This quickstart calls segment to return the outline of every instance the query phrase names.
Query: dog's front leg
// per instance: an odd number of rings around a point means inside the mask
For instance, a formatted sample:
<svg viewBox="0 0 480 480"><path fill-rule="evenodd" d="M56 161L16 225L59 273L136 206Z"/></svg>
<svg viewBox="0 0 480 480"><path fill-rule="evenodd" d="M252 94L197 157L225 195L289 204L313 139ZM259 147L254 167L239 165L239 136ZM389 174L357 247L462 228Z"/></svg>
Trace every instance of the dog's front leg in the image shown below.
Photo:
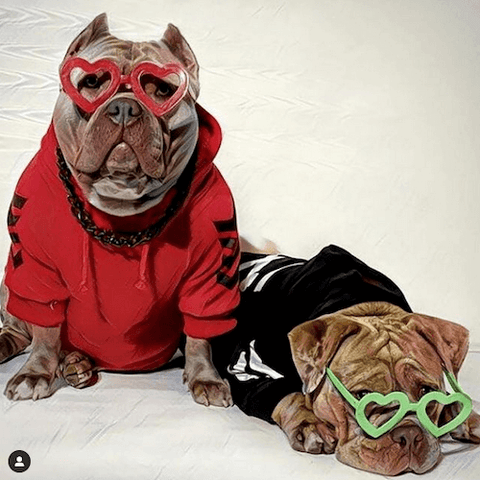
<svg viewBox="0 0 480 480"><path fill-rule="evenodd" d="M32 351L26 362L19 371L8 381L4 394L11 400L24 400L31 399L35 400L50 396L53 392L53 385L56 375L59 360L61 345L60 335L61 327L43 327L32 325L33 338L32 343Z"/></svg>
<svg viewBox="0 0 480 480"><path fill-rule="evenodd" d="M226 380L222 380L212 362L211 347L209 341L205 339L192 338L187 336L185 351L185 367L183 375L183 380L187 385L195 401L206 406L210 405L228 407L233 404L229 385Z"/></svg>
<svg viewBox="0 0 480 480"><path fill-rule="evenodd" d="M309 406L305 396L301 393L293 393L284 397L277 405L272 415L272 419L277 423L287 436L290 444L294 450L316 454L325 453L329 454L334 452L337 441L335 434L329 427L316 416Z"/></svg>

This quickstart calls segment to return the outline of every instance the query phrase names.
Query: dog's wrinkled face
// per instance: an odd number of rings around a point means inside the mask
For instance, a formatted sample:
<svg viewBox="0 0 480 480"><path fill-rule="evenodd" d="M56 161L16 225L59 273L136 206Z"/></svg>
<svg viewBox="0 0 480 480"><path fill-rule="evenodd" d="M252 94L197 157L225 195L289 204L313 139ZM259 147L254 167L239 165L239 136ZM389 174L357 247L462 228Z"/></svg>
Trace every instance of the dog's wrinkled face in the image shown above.
<svg viewBox="0 0 480 480"><path fill-rule="evenodd" d="M161 41L139 43L120 40L109 33L105 15L100 15L76 38L68 50L60 71L68 60L78 57L87 61L90 65L102 60L108 60L118 67L121 75L128 76L142 61L160 66L176 64L187 77L188 89L177 105L159 118L152 111L148 104L137 97L129 84L121 84L117 92L91 112L83 111L63 89L60 94L54 112L54 124L59 144L68 165L78 182L87 200L94 206L107 213L118 216L127 216L143 212L158 204L171 186L175 183L194 151L198 135L198 120L195 108L195 102L199 93L198 66L194 55L187 43L176 28L170 24ZM104 69L93 70L76 68L70 72L68 80L84 99L92 101L101 96L109 87L113 77ZM180 87L181 77L172 73L164 78L147 74L141 78L142 90L158 104L170 99Z"/></svg>
<svg viewBox="0 0 480 480"><path fill-rule="evenodd" d="M294 359L309 396L314 413L321 420L334 429L338 441L335 454L339 460L356 468L386 475L395 475L405 472L424 473L436 465L441 455L439 440L427 432L413 412L407 414L394 428L375 439L365 434L356 422L354 409L349 405L325 375L325 366L329 367L349 391L358 399L370 392L378 392L384 395L398 390L407 394L411 402L418 402L422 396L433 390L444 390L443 367L456 375L467 351L469 333L461 326L441 320L405 312L401 309L385 303L371 303L356 306L333 315L328 315L301 325L291 332L290 337ZM369 404L365 412L369 422L379 428L397 412L394 404L387 405ZM427 414L434 424L438 425L453 407L431 402L427 408Z"/></svg>

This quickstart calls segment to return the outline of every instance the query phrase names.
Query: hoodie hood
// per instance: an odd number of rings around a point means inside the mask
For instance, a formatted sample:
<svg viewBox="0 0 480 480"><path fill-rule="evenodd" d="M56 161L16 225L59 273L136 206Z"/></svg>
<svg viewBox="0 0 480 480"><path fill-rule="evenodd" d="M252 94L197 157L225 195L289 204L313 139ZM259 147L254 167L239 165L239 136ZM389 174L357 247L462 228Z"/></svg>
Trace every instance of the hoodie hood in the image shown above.
<svg viewBox="0 0 480 480"><path fill-rule="evenodd" d="M108 214L91 205L86 199L80 187L71 173L67 169L65 160L61 176L71 204L74 216L79 220L83 228L96 238L102 241L105 236L95 237L94 230L99 229L120 234L141 233L146 229L154 227L155 231L154 236L159 234L190 199L200 190L205 179L213 166L213 161L221 145L222 135L220 127L216 119L197 103L196 108L199 121L199 131L197 143L194 153L176 182L165 195L159 204L142 213L129 216L120 217ZM53 124L42 142L42 149L57 150L58 145ZM79 201L82 208L91 219L94 226L87 229L79 218L78 204ZM58 176L58 166L53 161L50 165ZM144 243L148 238L138 243ZM68 183L64 181L68 176Z"/></svg>

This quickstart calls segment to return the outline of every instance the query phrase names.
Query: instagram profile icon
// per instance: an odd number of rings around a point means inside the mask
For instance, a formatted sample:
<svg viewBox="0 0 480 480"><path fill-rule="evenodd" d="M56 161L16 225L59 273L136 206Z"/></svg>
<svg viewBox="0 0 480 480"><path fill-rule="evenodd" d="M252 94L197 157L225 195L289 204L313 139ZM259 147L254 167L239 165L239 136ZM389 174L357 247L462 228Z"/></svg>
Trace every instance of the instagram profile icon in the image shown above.
<svg viewBox="0 0 480 480"><path fill-rule="evenodd" d="M30 467L31 461L30 457L27 452L20 450L15 451L9 456L8 463L12 471L19 473L23 473Z"/></svg>

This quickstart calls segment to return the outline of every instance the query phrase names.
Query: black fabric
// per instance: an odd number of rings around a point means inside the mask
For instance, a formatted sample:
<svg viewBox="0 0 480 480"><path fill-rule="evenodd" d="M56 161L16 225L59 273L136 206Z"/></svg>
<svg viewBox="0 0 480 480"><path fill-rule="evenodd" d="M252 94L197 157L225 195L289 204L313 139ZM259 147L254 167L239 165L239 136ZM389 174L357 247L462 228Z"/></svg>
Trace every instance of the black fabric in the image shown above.
<svg viewBox="0 0 480 480"><path fill-rule="evenodd" d="M288 332L301 323L363 302L382 301L392 303L411 313L410 307L400 289L386 276L371 268L342 248L330 245L310 260L279 256L270 256L255 254L242 254L240 269L240 281L250 280L248 287L243 289L240 304L236 313L238 324L236 329L212 341L213 360L223 378L229 381L234 402L245 413L272 423L271 415L278 402L289 393L302 391L302 384L294 365L287 336ZM271 375L251 368L252 341L254 350L263 363L284 377L275 379ZM253 378L241 380L242 375L232 373L232 368L242 358L246 361L245 374ZM265 262L272 258L266 266L255 271L255 262ZM262 287L262 279L274 272ZM247 278L253 272L252 278Z"/></svg>

